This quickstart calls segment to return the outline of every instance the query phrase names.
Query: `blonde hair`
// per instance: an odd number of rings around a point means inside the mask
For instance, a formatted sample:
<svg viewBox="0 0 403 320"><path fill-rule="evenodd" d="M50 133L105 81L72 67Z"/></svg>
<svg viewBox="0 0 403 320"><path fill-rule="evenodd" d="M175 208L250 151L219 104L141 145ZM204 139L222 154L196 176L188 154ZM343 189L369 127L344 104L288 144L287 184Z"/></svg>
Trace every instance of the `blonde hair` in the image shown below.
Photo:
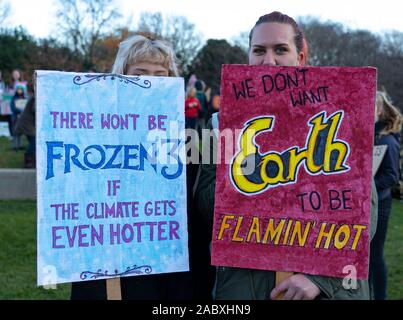
<svg viewBox="0 0 403 320"><path fill-rule="evenodd" d="M169 70L169 76L175 77L179 76L179 73L174 52L171 46L166 42L162 40L144 36L142 35L134 35L120 43L118 52L112 69L112 73L119 74L126 74L129 67L131 65L142 62L154 63L162 66Z"/></svg>
<svg viewBox="0 0 403 320"><path fill-rule="evenodd" d="M388 98L384 92L377 91L376 99L377 113L379 109L381 112L379 118L379 120L383 121L386 125L384 129L380 133L380 135L386 135L398 132L400 132L402 125L403 118L398 108L392 105L391 101Z"/></svg>
<svg viewBox="0 0 403 320"><path fill-rule="evenodd" d="M187 91L186 96L189 97L193 96L194 98L196 95L197 91L195 87L190 87Z"/></svg>

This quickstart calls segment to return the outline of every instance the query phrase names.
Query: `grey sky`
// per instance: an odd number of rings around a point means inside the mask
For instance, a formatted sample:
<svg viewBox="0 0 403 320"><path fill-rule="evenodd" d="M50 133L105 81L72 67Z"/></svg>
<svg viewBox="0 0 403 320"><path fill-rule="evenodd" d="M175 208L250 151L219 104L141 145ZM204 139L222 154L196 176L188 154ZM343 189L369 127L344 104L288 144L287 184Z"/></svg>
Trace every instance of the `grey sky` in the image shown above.
<svg viewBox="0 0 403 320"><path fill-rule="evenodd" d="M323 20L331 20L343 23L352 28L362 28L377 32L394 29L403 32L403 20L401 16L401 6L397 0L339 0L335 1L321 0L283 0L279 1L265 0L188 0L116 0L126 20L131 16L134 27L141 11L160 12L164 15L182 15L196 25L196 29L201 32L205 39L212 38L224 38L228 39L250 29L260 15L276 10L281 11L293 17L310 15L319 17ZM31 34L37 37L46 37L55 32L56 22L54 17L55 7L54 0L11 0L13 16L9 20L9 26L23 25Z"/></svg>

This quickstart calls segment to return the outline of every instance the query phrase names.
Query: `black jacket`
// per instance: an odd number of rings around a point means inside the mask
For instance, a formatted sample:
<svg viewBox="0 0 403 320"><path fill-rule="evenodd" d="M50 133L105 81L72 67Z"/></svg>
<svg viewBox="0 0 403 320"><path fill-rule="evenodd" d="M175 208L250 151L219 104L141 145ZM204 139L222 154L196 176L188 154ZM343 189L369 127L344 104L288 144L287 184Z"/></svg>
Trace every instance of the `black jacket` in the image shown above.
<svg viewBox="0 0 403 320"><path fill-rule="evenodd" d="M399 153L400 145L399 140L400 136L399 133L384 135L380 135L380 133L386 125L381 122L377 122L375 126L375 145L387 145L387 149L385 155L375 176L375 181L377 189L379 201L391 195L391 189L399 180Z"/></svg>

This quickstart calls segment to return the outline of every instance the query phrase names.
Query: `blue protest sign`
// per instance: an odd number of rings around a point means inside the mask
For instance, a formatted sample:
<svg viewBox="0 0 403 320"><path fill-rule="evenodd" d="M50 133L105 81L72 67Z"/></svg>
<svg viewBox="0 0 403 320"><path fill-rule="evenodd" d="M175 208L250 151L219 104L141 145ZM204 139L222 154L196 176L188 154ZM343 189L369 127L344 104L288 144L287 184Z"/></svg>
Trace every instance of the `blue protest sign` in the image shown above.
<svg viewBox="0 0 403 320"><path fill-rule="evenodd" d="M186 204L186 175L184 141L184 84L182 78L151 77L130 77L108 74L82 74L48 71L37 71L37 151L38 217L38 285L43 285L130 276L188 271L188 246Z"/></svg>

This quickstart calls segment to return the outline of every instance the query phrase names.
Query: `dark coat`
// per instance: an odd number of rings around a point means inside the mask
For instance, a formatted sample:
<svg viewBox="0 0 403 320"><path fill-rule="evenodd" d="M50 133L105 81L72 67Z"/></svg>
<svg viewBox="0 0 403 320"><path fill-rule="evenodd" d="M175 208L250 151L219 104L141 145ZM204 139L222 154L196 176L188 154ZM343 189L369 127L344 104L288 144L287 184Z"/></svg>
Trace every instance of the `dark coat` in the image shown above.
<svg viewBox="0 0 403 320"><path fill-rule="evenodd" d="M35 137L36 136L35 127L35 98L32 98L28 101L27 105L18 120L14 129L14 134L17 135L26 135L31 137Z"/></svg>
<svg viewBox="0 0 403 320"><path fill-rule="evenodd" d="M381 200L387 197L391 196L391 190L394 185L398 183L399 179L399 153L400 145L399 140L400 136L399 133L390 134L386 135L380 135L380 133L386 125L381 122L377 122L375 126L375 145L387 145L387 149L385 155L375 176L375 181L379 199Z"/></svg>

